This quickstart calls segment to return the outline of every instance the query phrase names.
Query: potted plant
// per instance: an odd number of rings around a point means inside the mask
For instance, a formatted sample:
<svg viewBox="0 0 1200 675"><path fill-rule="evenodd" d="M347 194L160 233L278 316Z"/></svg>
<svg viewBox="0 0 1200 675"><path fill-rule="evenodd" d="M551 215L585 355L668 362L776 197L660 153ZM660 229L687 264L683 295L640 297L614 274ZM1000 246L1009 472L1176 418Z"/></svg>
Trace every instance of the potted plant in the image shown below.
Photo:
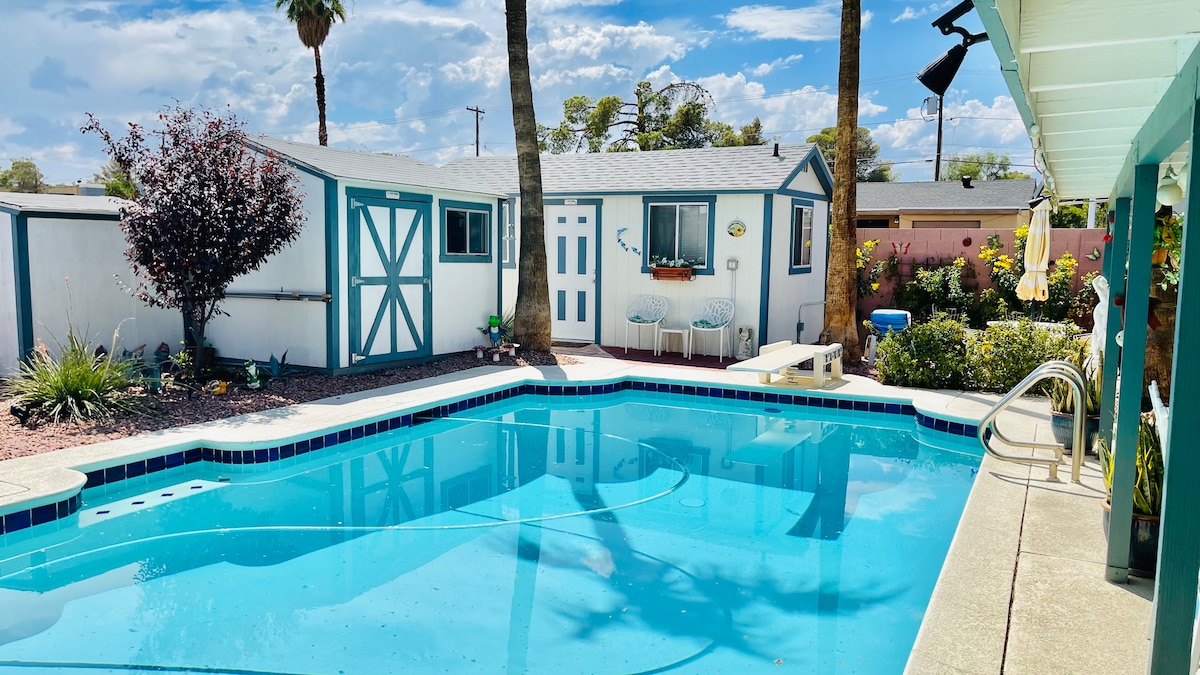
<svg viewBox="0 0 1200 675"><path fill-rule="evenodd" d="M1153 411L1141 414L1138 432L1136 465L1137 469L1133 499L1133 519L1130 537L1130 574L1153 579L1156 569L1164 463L1162 448ZM1113 455L1102 437L1097 439L1096 444L1107 492L1107 498L1103 505L1103 530L1108 537L1111 514Z"/></svg>
<svg viewBox="0 0 1200 675"><path fill-rule="evenodd" d="M1085 434L1086 448L1092 447L1098 434L1101 398L1100 383L1103 359L1102 355L1096 368L1089 368L1090 346L1087 340L1073 340L1064 359L1079 368L1086 374L1085 398L1086 408ZM1072 452L1075 399L1072 387L1063 380L1055 379L1048 388L1051 406L1051 428L1056 441L1064 445L1064 453Z"/></svg>
<svg viewBox="0 0 1200 675"><path fill-rule="evenodd" d="M674 280L689 281L694 278L694 267L699 261L680 258L671 259L663 256L651 256L650 263L652 278L658 280Z"/></svg>

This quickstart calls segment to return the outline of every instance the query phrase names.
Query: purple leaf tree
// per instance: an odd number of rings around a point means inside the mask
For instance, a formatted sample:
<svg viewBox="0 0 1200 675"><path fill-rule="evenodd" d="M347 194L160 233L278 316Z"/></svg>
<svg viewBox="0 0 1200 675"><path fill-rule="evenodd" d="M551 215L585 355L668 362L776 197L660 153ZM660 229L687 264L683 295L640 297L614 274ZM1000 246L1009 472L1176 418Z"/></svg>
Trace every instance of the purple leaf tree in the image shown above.
<svg viewBox="0 0 1200 675"><path fill-rule="evenodd" d="M272 153L259 153L249 146L244 124L230 111L185 108L177 104L158 114L161 128L148 133L138 124L130 123L126 137L114 138L90 112L82 132L100 134L109 155L137 186L137 197L122 212L121 226L127 242L126 255L138 280L132 292L150 306L182 309L190 342L197 346L196 375L204 371L204 332L209 321L220 313L227 287L234 279L260 267L271 256L292 243L299 235L303 224L302 199L295 173Z"/></svg>

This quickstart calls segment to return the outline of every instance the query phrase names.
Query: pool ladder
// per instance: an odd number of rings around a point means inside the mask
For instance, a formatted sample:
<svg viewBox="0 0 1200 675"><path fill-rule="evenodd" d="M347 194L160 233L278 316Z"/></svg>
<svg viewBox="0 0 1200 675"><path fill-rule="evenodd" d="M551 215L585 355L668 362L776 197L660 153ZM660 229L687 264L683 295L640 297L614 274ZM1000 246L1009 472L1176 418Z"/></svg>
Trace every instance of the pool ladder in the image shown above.
<svg viewBox="0 0 1200 675"><path fill-rule="evenodd" d="M1002 434L996 424L997 416L1010 406L1012 402L1043 380L1054 378L1064 380L1070 385L1075 403L1072 430L1073 447L1072 460L1072 481L1078 483L1083 459L1085 452L1086 376L1076 365L1063 361L1051 361L1038 366L995 405L978 425L978 437L988 454L997 459L1008 462L1047 467L1049 480L1058 481L1057 468L1063 462L1064 446L1059 443L1045 443L1034 441L1013 441ZM1005 454L994 449L989 443L994 438L1012 446L1054 451L1055 459Z"/></svg>

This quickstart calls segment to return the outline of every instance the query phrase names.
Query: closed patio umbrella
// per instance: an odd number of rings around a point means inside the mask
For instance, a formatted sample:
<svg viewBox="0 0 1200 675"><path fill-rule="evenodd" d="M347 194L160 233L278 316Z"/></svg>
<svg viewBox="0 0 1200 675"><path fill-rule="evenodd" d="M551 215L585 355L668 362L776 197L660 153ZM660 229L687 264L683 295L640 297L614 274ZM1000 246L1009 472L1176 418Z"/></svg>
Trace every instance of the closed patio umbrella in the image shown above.
<svg viewBox="0 0 1200 675"><path fill-rule="evenodd" d="M1048 199L1042 199L1034 208L1027 238L1024 259L1025 271L1016 290L1018 298L1025 301L1032 300L1044 301L1048 299L1048 294L1046 274L1049 260L1049 249L1050 227L1049 219L1050 203Z"/></svg>

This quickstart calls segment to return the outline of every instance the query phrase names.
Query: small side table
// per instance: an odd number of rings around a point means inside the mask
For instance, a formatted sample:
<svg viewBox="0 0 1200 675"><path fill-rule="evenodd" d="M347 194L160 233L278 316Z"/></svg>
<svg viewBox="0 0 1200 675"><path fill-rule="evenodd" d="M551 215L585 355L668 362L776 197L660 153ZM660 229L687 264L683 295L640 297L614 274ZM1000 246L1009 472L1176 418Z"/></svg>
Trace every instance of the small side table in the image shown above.
<svg viewBox="0 0 1200 675"><path fill-rule="evenodd" d="M663 339L672 335L679 335L681 344L681 351L684 358L691 360L690 341L690 330L687 328L671 328L663 327L658 332L658 336L656 341L655 356L662 354L664 343L669 347L669 340Z"/></svg>

